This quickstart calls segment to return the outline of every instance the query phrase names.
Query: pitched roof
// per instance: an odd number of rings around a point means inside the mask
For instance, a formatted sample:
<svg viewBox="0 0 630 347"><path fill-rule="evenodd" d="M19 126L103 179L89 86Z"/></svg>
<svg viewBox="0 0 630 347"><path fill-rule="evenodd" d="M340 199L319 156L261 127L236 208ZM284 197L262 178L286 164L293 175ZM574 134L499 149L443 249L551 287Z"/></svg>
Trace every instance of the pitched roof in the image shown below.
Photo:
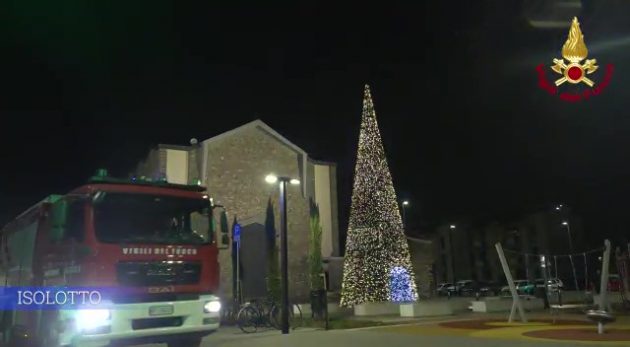
<svg viewBox="0 0 630 347"><path fill-rule="evenodd" d="M261 120L257 119L238 127L202 141L204 143L210 143L230 136L238 133L252 128L256 128L261 130L267 133L274 138L296 152L302 154L306 157L307 155L305 151L287 139Z"/></svg>
<svg viewBox="0 0 630 347"><path fill-rule="evenodd" d="M243 131L251 129L257 129L266 133L301 156L302 166L300 170L302 177L298 177L302 183L301 188L303 196L306 196L307 168L308 154L301 148L294 144L269 126L260 119L255 120L233 129L212 137L201 142L204 150L204 156L203 171L206 172L207 162L207 151L210 144L214 142L230 136L235 135ZM205 178L203 181L205 185Z"/></svg>

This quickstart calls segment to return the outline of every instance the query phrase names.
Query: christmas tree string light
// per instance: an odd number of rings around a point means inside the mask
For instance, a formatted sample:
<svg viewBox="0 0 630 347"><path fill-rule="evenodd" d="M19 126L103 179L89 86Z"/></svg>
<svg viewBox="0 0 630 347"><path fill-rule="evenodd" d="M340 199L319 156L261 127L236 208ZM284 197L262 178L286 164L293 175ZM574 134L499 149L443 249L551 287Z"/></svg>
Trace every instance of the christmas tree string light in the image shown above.
<svg viewBox="0 0 630 347"><path fill-rule="evenodd" d="M341 305L346 307L368 302L399 301L416 301L417 291L410 259L410 254L404 231L397 199L381 139L369 86L365 85L362 118L355 172L345 256L341 297Z"/></svg>
<svg viewBox="0 0 630 347"><path fill-rule="evenodd" d="M390 273L390 293L391 301L398 302L407 302L415 300L413 288L411 284L411 278L409 274L405 268L401 267L393 267Z"/></svg>

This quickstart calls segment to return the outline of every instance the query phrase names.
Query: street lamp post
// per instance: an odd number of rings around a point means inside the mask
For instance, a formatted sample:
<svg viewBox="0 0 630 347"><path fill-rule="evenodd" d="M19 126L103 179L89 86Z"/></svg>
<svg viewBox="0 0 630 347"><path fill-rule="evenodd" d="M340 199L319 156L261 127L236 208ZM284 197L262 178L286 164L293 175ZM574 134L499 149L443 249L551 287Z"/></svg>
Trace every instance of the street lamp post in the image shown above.
<svg viewBox="0 0 630 347"><path fill-rule="evenodd" d="M237 222L234 227L234 237L236 240L236 290L237 304L240 306L242 300L241 290L240 267L240 226Z"/></svg>
<svg viewBox="0 0 630 347"><path fill-rule="evenodd" d="M450 253L451 262L450 266L451 274L451 280L455 286L455 274L454 270L455 266L454 267L455 260L452 231L456 229L456 225L452 224L449 227L449 235Z"/></svg>
<svg viewBox="0 0 630 347"><path fill-rule="evenodd" d="M409 204L409 202L405 200L405 201L402 202L402 212L403 226L403 230L406 230L406 208Z"/></svg>
<svg viewBox="0 0 630 347"><path fill-rule="evenodd" d="M572 235L571 234L570 225L568 221L563 221L561 225L566 226L568 237L570 253L574 253L573 252Z"/></svg>
<svg viewBox="0 0 630 347"><path fill-rule="evenodd" d="M549 280L547 274L547 261L545 256L541 254L540 259L540 261L541 271L543 275L543 279L544 283L543 288L544 294L543 298L544 304L544 309L549 308L548 288Z"/></svg>
<svg viewBox="0 0 630 347"><path fill-rule="evenodd" d="M281 256L281 274L282 278L281 289L281 328L282 334L289 334L289 321L288 323L289 313L288 286L288 255L287 232L287 220L286 189L287 183L295 185L299 185L300 181L296 179L292 179L288 177L278 177L270 173L265 179L269 184L279 183L280 193L280 216L281 232L280 236Z"/></svg>
<svg viewBox="0 0 630 347"><path fill-rule="evenodd" d="M578 283L576 275L576 272L573 260L573 250L572 237L570 227L570 223L567 221L563 221L561 225L566 226L568 235L569 243L569 247L570 253L569 257L571 264L574 279L575 283L575 289L579 291Z"/></svg>

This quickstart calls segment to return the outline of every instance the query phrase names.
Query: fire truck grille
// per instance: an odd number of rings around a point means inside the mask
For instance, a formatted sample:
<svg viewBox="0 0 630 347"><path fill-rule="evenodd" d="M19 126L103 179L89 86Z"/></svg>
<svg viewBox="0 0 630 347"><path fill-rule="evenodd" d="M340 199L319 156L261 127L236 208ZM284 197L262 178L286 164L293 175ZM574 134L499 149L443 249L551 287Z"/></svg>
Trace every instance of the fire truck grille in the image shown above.
<svg viewBox="0 0 630 347"><path fill-rule="evenodd" d="M154 318L136 319L132 321L132 330L140 330L156 328L171 327L177 327L182 325L183 321L182 317L165 317L161 318Z"/></svg>
<svg viewBox="0 0 630 347"><path fill-rule="evenodd" d="M117 276L119 284L127 286L157 286L198 284L200 278L201 268L200 262L169 261L154 261L150 262L119 262L117 265Z"/></svg>

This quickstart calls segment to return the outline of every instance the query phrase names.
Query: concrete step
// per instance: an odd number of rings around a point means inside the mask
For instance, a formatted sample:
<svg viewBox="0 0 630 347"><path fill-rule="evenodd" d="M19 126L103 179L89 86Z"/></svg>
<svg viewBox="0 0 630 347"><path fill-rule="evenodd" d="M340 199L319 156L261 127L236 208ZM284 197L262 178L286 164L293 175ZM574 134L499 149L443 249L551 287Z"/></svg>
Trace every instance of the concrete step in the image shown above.
<svg viewBox="0 0 630 347"><path fill-rule="evenodd" d="M472 302L472 311L475 312L486 313L499 312L503 312L510 311L512 307L513 302L512 298L486 298L485 300L475 301ZM537 298L529 297L527 298L521 298L520 301L524 310L533 310L544 309L544 303L543 299Z"/></svg>
<svg viewBox="0 0 630 347"><path fill-rule="evenodd" d="M354 316L366 316L389 315L396 315L400 314L399 304L390 302L377 302L373 303L366 303L354 306Z"/></svg>
<svg viewBox="0 0 630 347"><path fill-rule="evenodd" d="M453 315L453 310L451 305L449 302L441 301L426 301L422 302L403 304L400 305L400 317L425 317L438 316Z"/></svg>

